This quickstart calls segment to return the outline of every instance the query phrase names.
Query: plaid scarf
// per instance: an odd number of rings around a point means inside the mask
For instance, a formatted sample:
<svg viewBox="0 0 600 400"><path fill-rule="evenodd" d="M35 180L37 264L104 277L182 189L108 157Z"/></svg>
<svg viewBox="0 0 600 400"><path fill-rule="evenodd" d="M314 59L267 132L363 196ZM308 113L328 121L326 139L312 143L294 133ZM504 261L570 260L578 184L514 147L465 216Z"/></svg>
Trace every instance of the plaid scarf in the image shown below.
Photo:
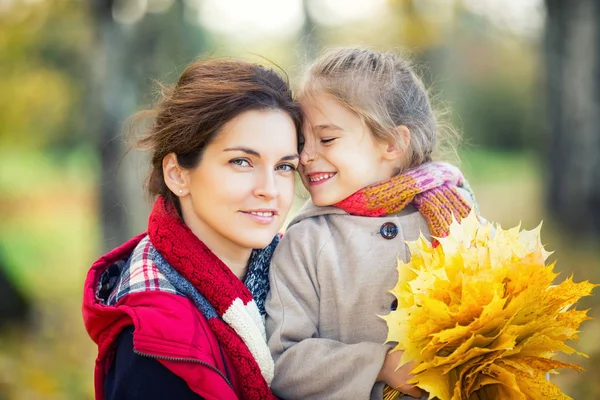
<svg viewBox="0 0 600 400"><path fill-rule="evenodd" d="M269 387L273 376L274 364L267 346L264 324L264 301L268 288L268 268L270 257L279 238L275 238L272 244L262 251L254 251L250 261L248 275L245 281L249 288L233 274L229 268L202 242L198 239L179 217L175 209L166 204L162 197L157 199L149 218L148 234L152 248L148 248L149 257L175 290L184 294L192 299L206 318L214 333L230 359L240 379L244 400L275 399Z"/></svg>
<svg viewBox="0 0 600 400"><path fill-rule="evenodd" d="M413 204L427 221L432 237L445 237L448 233L453 214L456 219L461 219L467 216L471 210L471 206L459 192L457 188L463 188L470 194L474 202L474 195L459 169L447 163L431 162L419 166L406 172L364 188L358 191L335 205L352 215L379 217L398 213L408 205Z"/></svg>
<svg viewBox="0 0 600 400"><path fill-rule="evenodd" d="M111 306L116 305L121 299L130 294L134 293L152 291L158 291L185 296L182 292L176 289L171 283L159 270L156 265L152 260L152 254L155 250L150 242L149 237L146 235L137 245L128 260L121 260L111 266L108 270L104 272L100 279L99 284L107 287L110 291L105 304ZM116 282L114 285L110 283L111 276L115 278ZM101 294L98 296L103 298L106 296ZM99 285L99 291L103 289Z"/></svg>

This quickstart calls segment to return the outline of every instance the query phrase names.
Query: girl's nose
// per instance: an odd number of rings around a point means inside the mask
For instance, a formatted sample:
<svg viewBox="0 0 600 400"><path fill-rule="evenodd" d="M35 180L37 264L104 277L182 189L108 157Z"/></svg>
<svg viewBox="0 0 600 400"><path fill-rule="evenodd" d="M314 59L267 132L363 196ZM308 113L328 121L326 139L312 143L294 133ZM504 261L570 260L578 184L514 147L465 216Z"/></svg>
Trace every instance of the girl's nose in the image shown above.
<svg viewBox="0 0 600 400"><path fill-rule="evenodd" d="M312 146L308 146L308 143L306 143L300 154L300 162L305 165L313 161L314 161L315 155L316 155L316 151Z"/></svg>

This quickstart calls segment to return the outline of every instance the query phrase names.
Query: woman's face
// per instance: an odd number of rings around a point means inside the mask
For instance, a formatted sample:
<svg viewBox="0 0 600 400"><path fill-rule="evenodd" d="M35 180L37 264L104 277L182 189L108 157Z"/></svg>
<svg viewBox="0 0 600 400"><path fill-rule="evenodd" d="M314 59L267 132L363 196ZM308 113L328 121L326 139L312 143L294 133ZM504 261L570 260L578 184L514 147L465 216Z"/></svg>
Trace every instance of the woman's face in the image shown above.
<svg viewBox="0 0 600 400"><path fill-rule="evenodd" d="M292 204L294 196L294 177L299 161L296 129L289 115L279 110L254 110L245 112L228 122L217 136L206 148L198 166L186 172L187 191L180 198L184 220L191 230L217 254L235 254L267 246L280 229Z"/></svg>

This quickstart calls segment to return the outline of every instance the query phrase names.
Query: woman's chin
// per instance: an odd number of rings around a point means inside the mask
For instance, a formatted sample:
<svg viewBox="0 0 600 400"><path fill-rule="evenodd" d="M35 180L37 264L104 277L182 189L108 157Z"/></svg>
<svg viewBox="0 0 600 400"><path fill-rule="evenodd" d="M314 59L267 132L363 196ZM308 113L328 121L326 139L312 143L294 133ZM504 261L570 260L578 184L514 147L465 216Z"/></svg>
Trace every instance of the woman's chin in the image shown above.
<svg viewBox="0 0 600 400"><path fill-rule="evenodd" d="M273 238L277 235L278 231L276 230L266 230L262 232L253 232L246 234L240 236L239 239L240 244L244 247L252 249L261 249L266 247L272 242Z"/></svg>

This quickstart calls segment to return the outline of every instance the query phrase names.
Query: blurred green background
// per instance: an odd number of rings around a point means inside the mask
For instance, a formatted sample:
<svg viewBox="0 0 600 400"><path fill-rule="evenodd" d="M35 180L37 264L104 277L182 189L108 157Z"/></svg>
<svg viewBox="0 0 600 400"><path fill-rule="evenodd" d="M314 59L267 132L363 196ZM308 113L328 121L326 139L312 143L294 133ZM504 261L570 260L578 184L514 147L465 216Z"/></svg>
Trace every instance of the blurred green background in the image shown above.
<svg viewBox="0 0 600 400"><path fill-rule="evenodd" d="M461 165L476 192L483 215L507 228L520 223L529 230L544 220L542 235L563 279L573 273L576 280L600 281L600 2L593 0L405 0L39 0L0 0L0 399L91 399L93 395L93 365L96 349L84 330L80 310L82 285L88 267L103 252L145 229L149 203L140 188L146 173L146 154L130 153L123 137L123 122L135 111L151 105L157 94L155 80L172 84L189 61L202 57L228 55L281 66L295 83L302 69L324 46L364 44L379 50L393 49L412 54L437 102L450 108L448 119L465 137L459 153ZM598 294L580 302L596 318L583 324L577 349L588 354L590 359L568 358L586 367L586 373L564 372L554 379L574 399L600 399L600 302Z"/></svg>

